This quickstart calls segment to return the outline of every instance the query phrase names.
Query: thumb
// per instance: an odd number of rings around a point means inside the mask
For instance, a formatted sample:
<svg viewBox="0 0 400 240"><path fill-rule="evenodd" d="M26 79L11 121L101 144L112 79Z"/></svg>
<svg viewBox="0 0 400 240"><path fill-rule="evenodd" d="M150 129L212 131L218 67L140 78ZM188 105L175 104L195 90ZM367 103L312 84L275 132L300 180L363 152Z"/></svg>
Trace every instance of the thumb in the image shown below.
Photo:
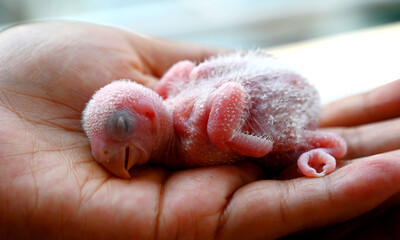
<svg viewBox="0 0 400 240"><path fill-rule="evenodd" d="M196 62L200 62L211 56L218 54L218 52L226 51L226 49L219 49L215 47L204 46L186 43L177 42L163 39L154 38L130 32L126 33L131 44L137 51L140 56L148 66L151 72L154 76L159 78L175 63L182 60L188 60Z"/></svg>

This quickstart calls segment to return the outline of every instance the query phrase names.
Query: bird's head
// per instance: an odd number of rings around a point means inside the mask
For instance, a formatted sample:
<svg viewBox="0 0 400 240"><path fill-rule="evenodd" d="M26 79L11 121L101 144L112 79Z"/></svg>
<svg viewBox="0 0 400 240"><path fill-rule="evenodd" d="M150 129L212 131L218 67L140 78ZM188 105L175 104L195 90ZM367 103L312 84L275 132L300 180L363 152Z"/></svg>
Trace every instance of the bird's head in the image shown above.
<svg viewBox="0 0 400 240"><path fill-rule="evenodd" d="M172 122L171 117L160 97L153 91L139 84L125 80L119 80L107 85L96 92L88 103L83 113L82 121L84 130L89 138L93 155L96 161L101 164L112 173L123 178L130 178L129 170L134 166L146 163L150 158L154 149L160 145L167 134L168 128L172 128Z"/></svg>

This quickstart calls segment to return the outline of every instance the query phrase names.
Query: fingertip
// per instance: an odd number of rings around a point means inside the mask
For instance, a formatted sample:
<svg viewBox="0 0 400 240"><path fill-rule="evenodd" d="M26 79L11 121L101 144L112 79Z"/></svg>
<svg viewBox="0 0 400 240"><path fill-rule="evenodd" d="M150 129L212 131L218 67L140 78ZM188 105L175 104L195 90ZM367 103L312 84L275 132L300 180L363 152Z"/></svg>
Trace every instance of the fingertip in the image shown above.
<svg viewBox="0 0 400 240"><path fill-rule="evenodd" d="M353 195L358 196L359 200L375 198L377 196L381 197L388 196L400 191L400 151L387 152L389 153L380 154L356 160L340 169L336 174L332 174L332 179L338 183L346 193Z"/></svg>
<svg viewBox="0 0 400 240"><path fill-rule="evenodd" d="M345 98L328 104L323 107L323 109L320 121L320 127L345 126L353 126L375 122L389 119L399 117L400 104L400 96L399 92L400 88L400 79L374 89L370 91L351 96Z"/></svg>

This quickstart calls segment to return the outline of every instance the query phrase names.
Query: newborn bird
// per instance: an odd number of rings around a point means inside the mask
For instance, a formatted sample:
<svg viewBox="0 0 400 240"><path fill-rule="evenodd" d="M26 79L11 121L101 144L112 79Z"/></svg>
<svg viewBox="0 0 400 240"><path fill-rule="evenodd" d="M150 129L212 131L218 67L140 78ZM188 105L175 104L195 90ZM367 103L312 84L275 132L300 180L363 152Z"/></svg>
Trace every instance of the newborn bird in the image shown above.
<svg viewBox="0 0 400 240"><path fill-rule="evenodd" d="M191 167L233 163L239 161L253 159L272 169L286 166L296 161L301 173L309 177L321 177L335 170L337 158L344 156L346 149L345 141L335 134L316 130L318 123L320 108L318 91L301 76L277 60L259 51L249 51L226 54L211 58L196 66L193 62L183 61L176 63L162 78L155 92L136 83L125 80L116 81L102 88L95 93L83 113L83 127L90 141L94 158L112 173L123 178L130 178L129 171L134 165L140 165L150 161L172 167Z"/></svg>

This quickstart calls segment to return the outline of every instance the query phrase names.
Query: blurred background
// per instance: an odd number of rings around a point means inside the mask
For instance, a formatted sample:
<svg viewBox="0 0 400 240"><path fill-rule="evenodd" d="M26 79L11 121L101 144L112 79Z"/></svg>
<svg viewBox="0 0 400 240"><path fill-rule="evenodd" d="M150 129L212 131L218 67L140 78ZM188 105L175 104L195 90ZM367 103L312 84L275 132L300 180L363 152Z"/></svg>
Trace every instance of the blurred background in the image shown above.
<svg viewBox="0 0 400 240"><path fill-rule="evenodd" d="M79 0L75 1L51 0L0 0L0 30L16 23L38 20L61 19L86 21L104 24L122 26L143 33L160 37L220 46L244 48L261 47L267 47L350 31L400 20L400 0L323 0L319 1L311 0Z"/></svg>
<svg viewBox="0 0 400 240"><path fill-rule="evenodd" d="M318 88L323 103L368 90L400 78L400 69L397 64L400 53L400 0L222 0L78 0L74 1L56 0L0 0L0 30L18 23L47 20L76 20L123 27L138 32L158 37L237 49L264 48L296 69ZM396 22L397 24L383 25Z"/></svg>

